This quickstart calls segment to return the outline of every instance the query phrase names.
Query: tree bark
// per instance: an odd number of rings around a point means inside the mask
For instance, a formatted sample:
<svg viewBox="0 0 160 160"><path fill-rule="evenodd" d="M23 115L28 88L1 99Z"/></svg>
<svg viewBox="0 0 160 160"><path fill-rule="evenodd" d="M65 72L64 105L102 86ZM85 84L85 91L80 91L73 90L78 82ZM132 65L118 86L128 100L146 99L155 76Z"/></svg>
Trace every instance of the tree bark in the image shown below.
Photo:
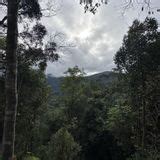
<svg viewBox="0 0 160 160"><path fill-rule="evenodd" d="M142 102L143 100L142 105L143 105L142 110L142 150L144 153L145 148L145 144L146 130L146 107L145 100L143 97L143 99Z"/></svg>
<svg viewBox="0 0 160 160"><path fill-rule="evenodd" d="M3 155L2 153L3 160L12 160L14 156L14 152L15 132L16 117L17 107L17 58L16 54L17 48L18 26L17 28L18 6L18 0L8 0L8 4L7 23L7 40L6 59L6 80L5 84L6 100L4 123L3 136Z"/></svg>
<svg viewBox="0 0 160 160"><path fill-rule="evenodd" d="M145 147L145 141L146 139L145 140L146 136L146 97L145 99L146 95L146 88L144 74L145 76L144 71L142 71L142 147L143 157L144 155L146 145Z"/></svg>

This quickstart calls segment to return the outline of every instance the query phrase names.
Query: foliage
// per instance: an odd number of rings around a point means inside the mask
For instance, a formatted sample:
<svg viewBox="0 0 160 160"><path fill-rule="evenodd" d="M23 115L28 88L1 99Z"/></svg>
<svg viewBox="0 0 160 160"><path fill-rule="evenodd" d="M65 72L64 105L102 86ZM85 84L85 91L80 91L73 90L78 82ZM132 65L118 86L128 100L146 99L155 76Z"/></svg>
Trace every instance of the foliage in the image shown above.
<svg viewBox="0 0 160 160"><path fill-rule="evenodd" d="M121 130L124 135L124 131L131 132L132 132L132 128L134 124L133 121L134 123L134 113L131 108L132 107L126 106L114 106L116 107L111 107L108 112L108 116L107 125L108 129L114 132L121 132ZM121 134L122 137L122 135L123 134L119 133L120 135L117 136L118 138ZM124 136L126 136L125 134Z"/></svg>
<svg viewBox="0 0 160 160"><path fill-rule="evenodd" d="M62 83L62 100L64 103L65 109L66 107L66 112L68 120L71 122L73 118L74 120L76 117L79 121L79 119L84 112L85 108L86 98L88 97L86 97L84 92L86 91L86 87L87 87L83 77L84 74L77 66L73 68L69 68L67 72L65 74L67 75L64 79Z"/></svg>
<svg viewBox="0 0 160 160"><path fill-rule="evenodd" d="M79 151L80 151L80 147L74 140L72 136L65 128L62 128L58 130L52 138L49 145L49 151L48 153L50 158L48 159L61 160L71 160L76 159L76 157Z"/></svg>
<svg viewBox="0 0 160 160"><path fill-rule="evenodd" d="M21 156L27 152L33 152L35 144L37 137L36 133L39 117L43 112L45 108L46 104L50 91L50 89L47 84L45 78L44 73L38 70L34 70L26 68L21 69L20 71L19 69L19 81L21 85L21 86L18 87L19 91L19 101L17 115L17 123L16 128L17 132L16 137L16 151L18 151L18 156Z"/></svg>
<svg viewBox="0 0 160 160"><path fill-rule="evenodd" d="M85 149L85 158L88 160L103 160L110 159L115 160L119 159L120 160L124 160L125 156L124 158L123 152L121 146L118 145L114 136L107 132L108 131L104 131L98 134L97 135L91 143L90 141Z"/></svg>
<svg viewBox="0 0 160 160"><path fill-rule="evenodd" d="M160 158L160 154L159 153L152 150L152 151L147 152L149 153L145 152L146 153L139 152L134 153L136 154L131 155L131 157L126 160L158 160Z"/></svg>
<svg viewBox="0 0 160 160"><path fill-rule="evenodd" d="M133 160L143 159L148 160L158 160L159 156L159 123L159 90L160 92L159 55L160 43L158 27L156 20L152 18L147 18L143 23L135 20L124 38L122 46L115 56L115 62L117 66L116 70L119 73L103 73L89 77L85 77L85 72L76 66L67 70L64 77L60 79L61 93L52 93L45 76L44 71L47 61L52 61L56 60L56 46L55 42L49 43L44 50L43 39L46 34L44 26L38 23L30 30L26 26L26 30L20 35L24 42L18 46L18 87L19 99L17 116L16 135L16 145L15 147L17 159L32 160L40 159L43 160L102 160L106 159ZM3 117L5 100L3 92L0 92L0 103L0 123L3 124ZM0 76L0 89L4 92L4 77ZM4 39L0 45L4 50ZM37 70L32 66L38 66ZM144 140L145 146L141 145ZM0 130L0 137L3 131ZM27 152L34 153L28 155Z"/></svg>
<svg viewBox="0 0 160 160"><path fill-rule="evenodd" d="M47 30L46 30L45 26L38 22L31 28L27 25L24 25L24 31L20 33L20 37L22 41L23 42L19 44L18 49L18 62L20 66L25 64L26 65L32 66L34 65L38 66L41 70L45 70L47 65L48 60L49 61L52 62L57 61L59 57L57 51L57 45L55 42L51 41L47 41L47 43L44 43L44 39L47 34Z"/></svg>
<svg viewBox="0 0 160 160"><path fill-rule="evenodd" d="M135 127L135 121L136 113L130 108L132 107L126 106L114 106L116 107L111 107L108 112L107 127L111 133L115 136L118 141L118 143L122 146L124 153L124 154L127 158L130 154L133 154L135 150L134 143L134 135L135 137L133 130L134 125Z"/></svg>
<svg viewBox="0 0 160 160"><path fill-rule="evenodd" d="M39 158L32 156L27 156L29 157L25 157L24 160L39 160Z"/></svg>
<svg viewBox="0 0 160 160"><path fill-rule="evenodd" d="M129 88L129 97L130 99L129 104L132 108L132 109L136 114L136 119L135 117L136 123L134 129L136 137L135 142L135 146L144 151L145 150L159 150L159 145L160 139L158 138L160 133L159 128L157 125L160 110L156 107L159 106L159 102L158 98L160 87L158 84L159 78L159 71L160 61L156 61L160 58L159 50L160 46L159 40L160 34L158 29L158 25L157 21L153 18L146 18L145 22L140 22L137 20L135 20L129 30L127 35L125 35L122 46L117 53L115 57L115 62L117 66L118 71L127 77L126 82Z"/></svg>
<svg viewBox="0 0 160 160"><path fill-rule="evenodd" d="M0 50L5 50L6 49L6 45L5 38L1 37L3 38L0 38Z"/></svg>
<svg viewBox="0 0 160 160"><path fill-rule="evenodd" d="M24 160L40 160L40 159L34 156L27 155L27 156L22 159Z"/></svg>
<svg viewBox="0 0 160 160"><path fill-rule="evenodd" d="M112 82L117 80L118 74L114 72L110 72L106 71L108 72L99 73L94 75L88 76L84 76L85 81L90 82L90 86L91 84L93 89L95 86L96 88L100 87L100 86L104 88L104 86L106 87L112 85L110 84L114 83ZM62 82L64 82L64 78L66 77L55 77L50 74L47 75L47 80L49 84L50 84L52 88L54 93L57 94L61 94L62 89L61 88Z"/></svg>
<svg viewBox="0 0 160 160"><path fill-rule="evenodd" d="M32 19L33 18L40 19L42 17L41 8L38 1L34 0L30 1L32 0L20 0L19 5L20 11L18 11L22 14L19 14Z"/></svg>

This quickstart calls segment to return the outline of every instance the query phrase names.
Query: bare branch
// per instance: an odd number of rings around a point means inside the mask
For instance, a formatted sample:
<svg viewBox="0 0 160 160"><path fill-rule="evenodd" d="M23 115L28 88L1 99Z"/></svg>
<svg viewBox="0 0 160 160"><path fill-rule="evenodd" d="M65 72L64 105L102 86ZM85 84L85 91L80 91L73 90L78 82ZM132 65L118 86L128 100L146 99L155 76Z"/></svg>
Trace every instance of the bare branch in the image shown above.
<svg viewBox="0 0 160 160"><path fill-rule="evenodd" d="M7 16L5 16L0 22L0 26L4 28L4 27L8 27L7 26L5 23L6 19L7 21Z"/></svg>
<svg viewBox="0 0 160 160"><path fill-rule="evenodd" d="M7 7L7 4L3 2L0 2L0 5L3 6Z"/></svg>
<svg viewBox="0 0 160 160"><path fill-rule="evenodd" d="M41 11L43 15L43 17L51 17L56 15L58 11L59 12L61 10L62 6L60 3L53 1L49 1L49 0L46 2L41 4L42 6L46 6L45 7L41 9Z"/></svg>

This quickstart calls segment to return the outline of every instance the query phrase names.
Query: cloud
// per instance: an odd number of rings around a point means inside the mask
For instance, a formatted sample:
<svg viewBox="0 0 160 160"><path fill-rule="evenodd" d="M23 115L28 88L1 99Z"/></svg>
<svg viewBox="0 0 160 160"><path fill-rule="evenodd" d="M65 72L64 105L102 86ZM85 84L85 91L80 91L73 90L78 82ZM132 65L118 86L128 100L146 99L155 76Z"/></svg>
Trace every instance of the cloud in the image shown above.
<svg viewBox="0 0 160 160"><path fill-rule="evenodd" d="M146 12L141 13L141 5L136 6L131 9L126 11L124 15L122 16L124 0L110 0L110 4L101 6L96 14L96 15L89 13L84 14L83 6L79 4L78 0L55 0L61 8L57 13L57 15L49 18L45 17L42 18L42 22L46 27L49 34L53 34L56 32L60 32L66 35L65 39L73 43L74 41L75 47L67 48L67 52L64 52L58 62L48 63L48 67L46 72L54 75L55 76L61 76L69 67L73 67L77 65L82 68L89 74L111 70L115 66L113 60L114 55L121 45L123 37L126 33L133 20L136 18L143 20L146 16ZM160 6L160 0L154 0L155 7ZM154 16L159 17L156 13Z"/></svg>
<svg viewBox="0 0 160 160"><path fill-rule="evenodd" d="M69 0L65 0L60 14L57 14L57 16L52 18L52 20L44 20L49 32L56 30L64 33L67 37L75 42L76 46L75 48L71 48L69 55L68 53L60 58L59 62L53 63L54 64L49 63L47 70L47 73L51 73L55 76L59 76L63 75L63 72L67 70L68 67L72 67L77 65L81 68L84 68L85 72L89 74L110 70L114 67L113 59L114 55L120 46L122 39L123 35L128 27L119 17L121 17L116 13L115 15L114 7L107 6L100 8L97 14L93 15L90 13L84 14L83 7L78 4L77 1Z"/></svg>

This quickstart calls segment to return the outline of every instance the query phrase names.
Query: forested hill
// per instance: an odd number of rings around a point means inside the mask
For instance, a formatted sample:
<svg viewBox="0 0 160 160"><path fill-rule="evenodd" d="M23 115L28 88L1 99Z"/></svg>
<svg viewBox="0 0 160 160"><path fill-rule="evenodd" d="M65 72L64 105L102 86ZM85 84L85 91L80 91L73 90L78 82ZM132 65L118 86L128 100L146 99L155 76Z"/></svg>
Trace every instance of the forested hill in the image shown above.
<svg viewBox="0 0 160 160"><path fill-rule="evenodd" d="M100 73L89 76L84 77L86 78L86 79L97 83L97 82L101 85L107 86L108 85L112 82L117 79L117 73L115 73L111 71L107 71ZM50 74L47 75L47 80L48 82L51 86L55 93L59 92L60 90L60 85L63 80L64 77L55 77Z"/></svg>

